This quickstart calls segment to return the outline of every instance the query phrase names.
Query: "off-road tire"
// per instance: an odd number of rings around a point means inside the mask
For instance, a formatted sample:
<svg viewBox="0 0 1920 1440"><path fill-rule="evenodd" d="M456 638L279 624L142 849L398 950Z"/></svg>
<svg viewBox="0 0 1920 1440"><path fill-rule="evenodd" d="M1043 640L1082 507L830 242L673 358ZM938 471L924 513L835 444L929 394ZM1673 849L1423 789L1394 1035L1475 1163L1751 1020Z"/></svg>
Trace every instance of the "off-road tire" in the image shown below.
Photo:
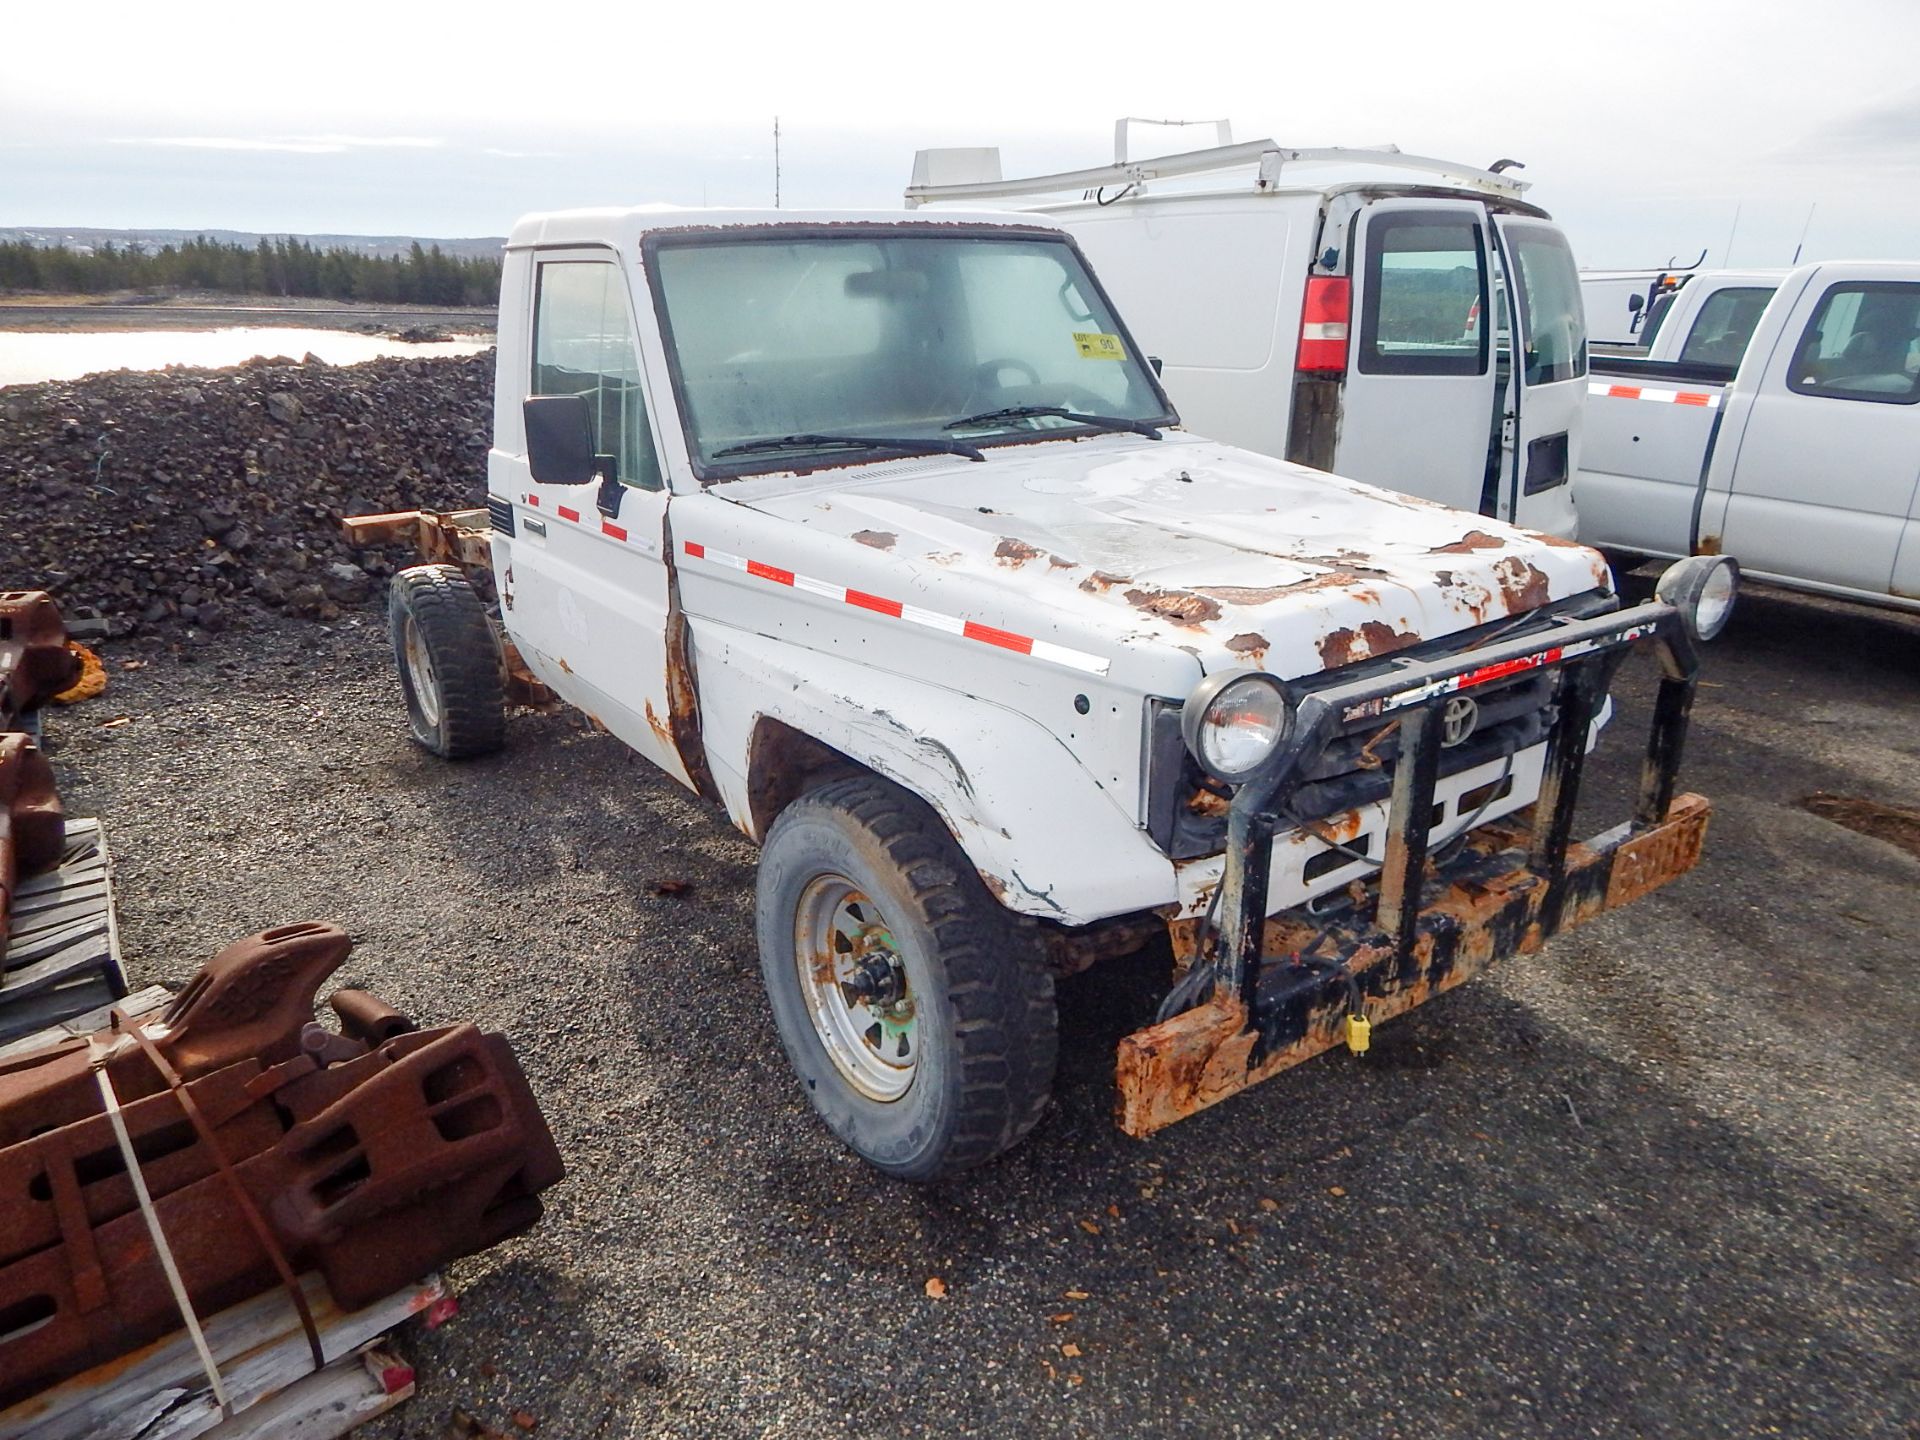
<svg viewBox="0 0 1920 1440"><path fill-rule="evenodd" d="M877 1169L905 1180L928 1182L989 1161L1022 1139L1039 1120L1050 1094L1058 1052L1054 983L1037 936L996 902L936 814L923 801L888 781L865 774L825 782L786 807L770 829L758 866L756 927L763 977L785 1049L810 1101L835 1136ZM919 1059L912 1083L901 1097L882 1104L850 1084L828 1053L807 1006L797 965L796 925L802 896L815 876L844 875L879 905L898 947L919 1018Z"/></svg>
<svg viewBox="0 0 1920 1440"><path fill-rule="evenodd" d="M482 600L456 566L422 564L396 574L390 587L389 622L395 658L414 740L433 753L451 761L496 753L505 743L505 698L499 646ZM409 661L409 627L429 662L425 668Z"/></svg>

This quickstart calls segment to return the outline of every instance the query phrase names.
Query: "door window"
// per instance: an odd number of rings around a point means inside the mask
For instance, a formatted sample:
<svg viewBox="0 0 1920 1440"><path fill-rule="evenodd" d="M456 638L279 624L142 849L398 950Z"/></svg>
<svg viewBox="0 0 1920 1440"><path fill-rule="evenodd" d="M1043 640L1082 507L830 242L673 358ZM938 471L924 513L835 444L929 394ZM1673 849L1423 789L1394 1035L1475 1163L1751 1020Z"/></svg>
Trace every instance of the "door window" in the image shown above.
<svg viewBox="0 0 1920 1440"><path fill-rule="evenodd" d="M1680 362L1738 366L1761 316L1775 292L1772 287L1731 287L1714 292L1703 304L1678 356Z"/></svg>
<svg viewBox="0 0 1920 1440"><path fill-rule="evenodd" d="M660 490L662 482L646 413L634 334L621 275L614 263L598 261L553 261L540 264L537 283L532 375L533 393L542 396L587 395L590 403L596 452L615 455L620 481L646 489Z"/></svg>
<svg viewBox="0 0 1920 1440"><path fill-rule="evenodd" d="M1788 388L1803 394L1884 403L1912 404L1920 400L1920 285L1894 282L1859 282L1830 286L1801 339L1788 376Z"/></svg>
<svg viewBox="0 0 1920 1440"><path fill-rule="evenodd" d="M1520 307L1525 330L1524 381L1529 386L1557 383L1587 374L1588 352L1584 312L1576 266L1564 236L1549 227L1508 223L1501 230L1514 256Z"/></svg>
<svg viewBox="0 0 1920 1440"><path fill-rule="evenodd" d="M1364 373L1399 375L1476 375L1486 372L1488 351L1486 259L1481 226L1467 215L1444 212L1387 212L1369 219L1358 368Z"/></svg>

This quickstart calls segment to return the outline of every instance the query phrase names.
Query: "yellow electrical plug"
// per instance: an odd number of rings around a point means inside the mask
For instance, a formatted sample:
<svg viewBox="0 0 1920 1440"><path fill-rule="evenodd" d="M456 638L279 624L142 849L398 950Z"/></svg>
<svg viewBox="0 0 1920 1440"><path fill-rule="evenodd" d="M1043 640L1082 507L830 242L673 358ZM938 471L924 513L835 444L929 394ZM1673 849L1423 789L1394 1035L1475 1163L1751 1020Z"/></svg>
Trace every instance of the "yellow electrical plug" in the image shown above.
<svg viewBox="0 0 1920 1440"><path fill-rule="evenodd" d="M1356 1011L1348 1014L1345 1020L1345 1042L1349 1050L1356 1055L1366 1053L1370 1046L1371 1023L1364 1015Z"/></svg>

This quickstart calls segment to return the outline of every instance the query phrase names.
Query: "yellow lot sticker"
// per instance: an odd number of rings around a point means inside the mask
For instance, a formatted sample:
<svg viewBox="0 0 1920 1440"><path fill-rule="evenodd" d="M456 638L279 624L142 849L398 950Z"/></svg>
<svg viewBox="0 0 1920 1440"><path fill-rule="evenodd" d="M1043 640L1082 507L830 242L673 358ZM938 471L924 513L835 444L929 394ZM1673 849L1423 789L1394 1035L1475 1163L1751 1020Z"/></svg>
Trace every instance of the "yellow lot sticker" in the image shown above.
<svg viewBox="0 0 1920 1440"><path fill-rule="evenodd" d="M1120 360L1125 359L1125 353L1119 337L1111 333L1097 332L1074 332L1073 336L1078 352L1082 358Z"/></svg>

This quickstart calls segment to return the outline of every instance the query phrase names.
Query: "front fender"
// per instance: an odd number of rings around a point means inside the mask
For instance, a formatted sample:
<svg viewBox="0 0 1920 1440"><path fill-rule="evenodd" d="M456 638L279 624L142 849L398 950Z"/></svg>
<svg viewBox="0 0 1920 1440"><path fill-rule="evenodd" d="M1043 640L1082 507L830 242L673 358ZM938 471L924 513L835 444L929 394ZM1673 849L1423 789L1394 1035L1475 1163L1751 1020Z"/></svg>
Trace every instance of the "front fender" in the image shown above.
<svg viewBox="0 0 1920 1440"><path fill-rule="evenodd" d="M761 716L778 720L914 792L934 807L991 890L1011 910L1072 925L1169 904L1178 897L1173 865L1066 747L1038 722L1005 707L946 688L882 671L705 619L690 621L704 748L732 822L759 841L748 789L750 739Z"/></svg>

